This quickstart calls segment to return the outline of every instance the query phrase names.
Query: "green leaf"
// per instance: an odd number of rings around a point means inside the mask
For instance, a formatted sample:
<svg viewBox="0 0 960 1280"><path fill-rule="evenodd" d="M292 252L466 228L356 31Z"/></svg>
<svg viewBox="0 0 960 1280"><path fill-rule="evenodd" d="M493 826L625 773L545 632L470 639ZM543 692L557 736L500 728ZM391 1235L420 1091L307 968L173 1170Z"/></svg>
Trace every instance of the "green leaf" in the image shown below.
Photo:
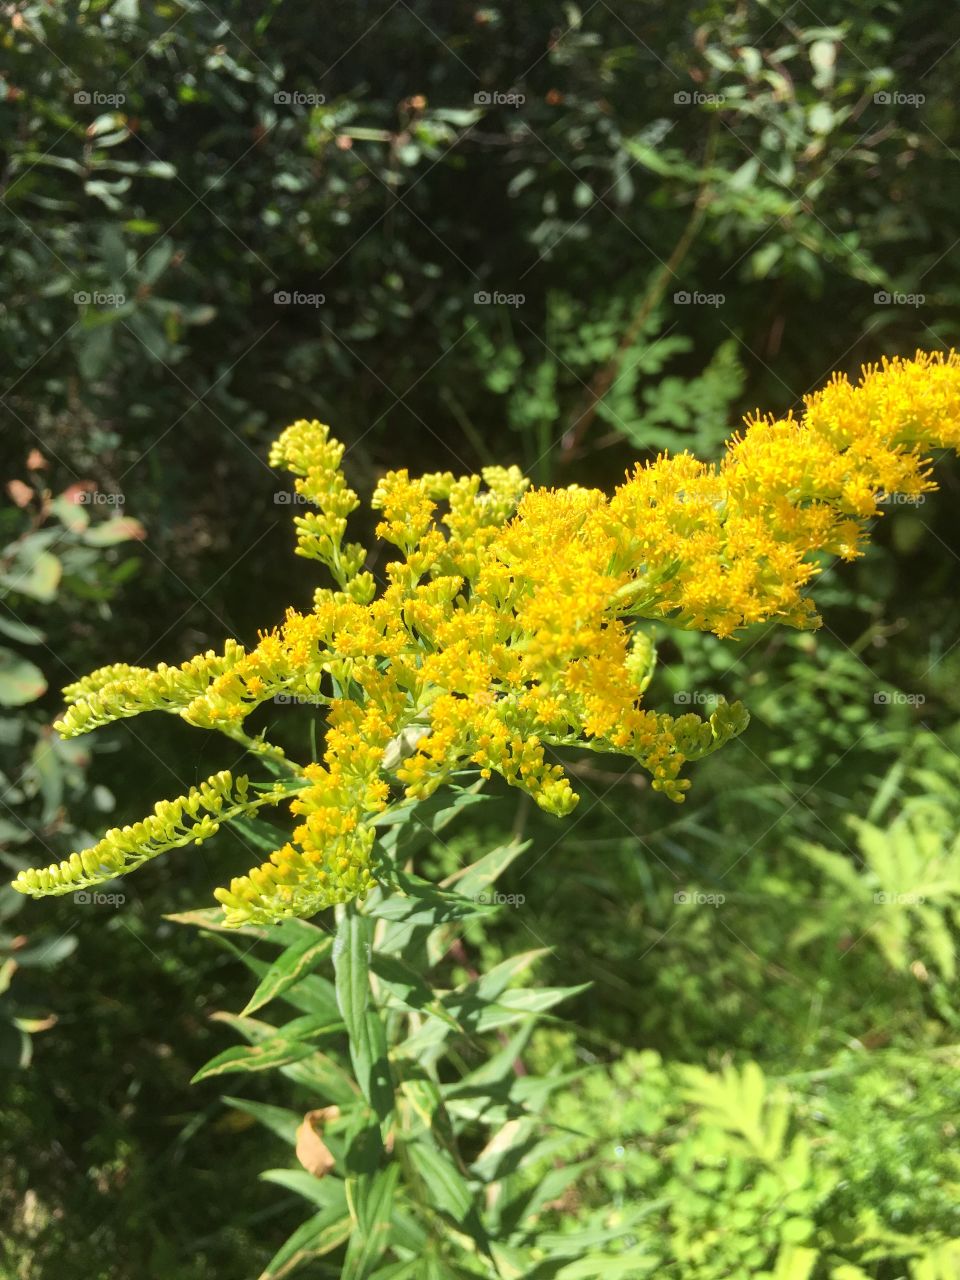
<svg viewBox="0 0 960 1280"><path fill-rule="evenodd" d="M0 576L0 583L9 589L45 603L54 600L62 575L62 564L56 556L46 550L39 553L21 556L16 565L9 571Z"/></svg>
<svg viewBox="0 0 960 1280"><path fill-rule="evenodd" d="M425 1268L425 1260L418 1257L405 1261L391 1262L371 1275L371 1280L435 1280L440 1280L443 1275L450 1277L453 1273L447 1272L431 1275Z"/></svg>
<svg viewBox="0 0 960 1280"><path fill-rule="evenodd" d="M48 941L42 941L17 951L16 958L19 967L52 968L72 954L78 945L77 938L71 934Z"/></svg>
<svg viewBox="0 0 960 1280"><path fill-rule="evenodd" d="M296 1144L297 1133L302 1117L297 1113L281 1107L225 1095L222 1100L225 1104L249 1115L292 1146Z"/></svg>
<svg viewBox="0 0 960 1280"><path fill-rule="evenodd" d="M493 1055L488 1057L473 1071L456 1082L444 1088L447 1096L480 1091L500 1092L500 1086L515 1079L515 1064L523 1055L535 1026L532 1018L522 1025Z"/></svg>
<svg viewBox="0 0 960 1280"><path fill-rule="evenodd" d="M289 835L282 830L261 819L253 818L237 818L231 824L232 829L240 834L253 848L261 850L266 853L271 853L285 844Z"/></svg>
<svg viewBox="0 0 960 1280"><path fill-rule="evenodd" d="M471 983L443 998L443 1006L469 1033L478 1034L528 1020L589 987L589 983L569 987L511 989L498 996L479 994L479 983ZM420 1026L396 1050L405 1059L434 1061L448 1033L444 1023L429 1013ZM479 981L492 983L489 990L495 992L509 962L505 962Z"/></svg>
<svg viewBox="0 0 960 1280"><path fill-rule="evenodd" d="M319 974L314 973L303 976L283 993L281 998L304 1014L323 1015L329 1020L339 1020L340 1016L334 984ZM265 978L270 966L248 951L238 953L238 958L261 980ZM226 939L221 936L221 942L226 943Z"/></svg>
<svg viewBox="0 0 960 1280"><path fill-rule="evenodd" d="M0 1019L0 1070L14 1070L28 1066L31 1055L31 1047L29 1037L7 1019Z"/></svg>
<svg viewBox="0 0 960 1280"><path fill-rule="evenodd" d="M536 948L508 957L479 978L472 985L478 997L482 1000L488 1002L500 996L514 979L529 969L540 958L549 953L550 948Z"/></svg>
<svg viewBox="0 0 960 1280"><path fill-rule="evenodd" d="M439 924L489 914L497 909L494 905L483 903L460 894L441 890L434 885L419 878L394 869L393 878L400 891L371 902L366 909L367 916L413 926L426 925L433 927Z"/></svg>
<svg viewBox="0 0 960 1280"><path fill-rule="evenodd" d="M353 1186L353 1198L358 1228L351 1237L339 1280L367 1280L389 1244L393 1198L400 1171L399 1163L394 1162L373 1175L358 1178Z"/></svg>
<svg viewBox="0 0 960 1280"><path fill-rule="evenodd" d="M226 1023L236 1030L251 1043L247 1046L235 1046L217 1055L194 1076L193 1081L233 1071L259 1071L296 1063L315 1054L316 1050L310 1040L341 1028L339 1020L332 1021L325 1017L306 1016L295 1019L280 1029L251 1018L222 1013L212 1015L215 1019Z"/></svg>
<svg viewBox="0 0 960 1280"><path fill-rule="evenodd" d="M818 1259L818 1250L787 1243L782 1245L778 1254L776 1266L771 1274L771 1280L809 1280Z"/></svg>
<svg viewBox="0 0 960 1280"><path fill-rule="evenodd" d="M524 1015L545 1012L556 1005L590 988L590 982L564 987L511 990L504 993L495 1004L489 1005L478 1018L474 1028L479 1032L485 1031L508 1025Z"/></svg>
<svg viewBox="0 0 960 1280"><path fill-rule="evenodd" d="M446 1011L439 1002L429 984L422 979L416 969L399 958L376 952L371 956L371 968L385 988L405 1007L415 1012L429 1011L446 1020L453 1030L460 1031L460 1026Z"/></svg>
<svg viewBox="0 0 960 1280"><path fill-rule="evenodd" d="M530 847L531 842L515 839L495 848L473 863L452 875L441 884L443 888L455 885L458 893L468 899L474 898L480 893L492 885L515 860Z"/></svg>
<svg viewBox="0 0 960 1280"><path fill-rule="evenodd" d="M309 1056L280 1065L279 1069L282 1074L317 1096L346 1108L352 1108L360 1100L357 1087L350 1075L329 1056L315 1047ZM314 1017L297 1018L280 1030L271 1025L255 1019L221 1012L213 1015L215 1019L233 1028L251 1044L261 1045L279 1035L302 1041L331 1030L342 1030L341 1022L331 1025L328 1020Z"/></svg>
<svg viewBox="0 0 960 1280"><path fill-rule="evenodd" d="M109 325L103 324L96 328L79 330L75 338L78 350L77 360L80 371L85 379L93 381L100 377L107 369L111 361L113 342L112 331Z"/></svg>
<svg viewBox="0 0 960 1280"><path fill-rule="evenodd" d="M254 937L275 945L287 946L325 936L325 932L309 922L298 918L293 918L268 926L226 926L222 908L214 907L167 914L164 918L172 922L191 926L216 935L231 938L242 936ZM232 827L239 826L239 820L233 820Z"/></svg>
<svg viewBox="0 0 960 1280"><path fill-rule="evenodd" d="M388 829L379 842L394 860L397 847L402 843L404 849L424 843L441 832L464 810L475 805L489 802L490 797L478 791L479 783L472 789L451 788L440 792L424 801L416 801L391 808L376 816L371 822L375 827Z"/></svg>
<svg viewBox="0 0 960 1280"><path fill-rule="evenodd" d="M111 280L118 281L122 278L126 270L126 251L122 236L115 225L107 224L100 233L100 252L104 265Z"/></svg>
<svg viewBox="0 0 960 1280"><path fill-rule="evenodd" d="M358 1083L365 1097L382 1121L392 1110L393 1092L390 1078L385 1029L377 1013L370 1008L369 958L373 921L357 913L354 904L348 904L340 923L333 951L337 999L349 1036L351 1058Z"/></svg>
<svg viewBox="0 0 960 1280"><path fill-rule="evenodd" d="M369 918L361 916L348 906L341 920L334 945L333 956L338 1004L351 1040L360 1038L364 1015L368 1007L370 994L369 979L369 958L372 924Z"/></svg>
<svg viewBox="0 0 960 1280"><path fill-rule="evenodd" d="M563 1267L555 1273L556 1280L594 1280L601 1275L606 1280L633 1280L643 1272L652 1272L660 1268L660 1260L643 1246L617 1255L605 1254L596 1254L582 1258Z"/></svg>
<svg viewBox="0 0 960 1280"><path fill-rule="evenodd" d="M301 1060L314 1052L312 1045L300 1040L278 1036L260 1044L234 1046L217 1055L193 1076L191 1083L196 1083L204 1079L237 1071L263 1071Z"/></svg>
<svg viewBox="0 0 960 1280"><path fill-rule="evenodd" d="M175 251L173 242L167 239L163 239L156 244L148 251L143 260L141 273L143 280L152 285L156 282L170 264Z"/></svg>
<svg viewBox="0 0 960 1280"><path fill-rule="evenodd" d="M34 664L13 651L4 647L0 647L0 704L8 706L20 706L33 701L40 697L47 690L47 682L41 670Z"/></svg>
<svg viewBox="0 0 960 1280"><path fill-rule="evenodd" d="M430 1203L453 1220L458 1231L468 1234L480 1251L490 1257L489 1241L469 1184L448 1153L435 1146L428 1137L407 1145L406 1151L412 1165L426 1186Z"/></svg>
<svg viewBox="0 0 960 1280"><path fill-rule="evenodd" d="M0 617L0 632L9 638L24 644L42 644L45 639L45 634L37 629L12 618Z"/></svg>
<svg viewBox="0 0 960 1280"><path fill-rule="evenodd" d="M323 1256L344 1243L350 1237L353 1227L352 1219L345 1211L345 1206L331 1206L321 1211L302 1224L276 1253L260 1276L258 1280L279 1280L290 1275L305 1262Z"/></svg>
<svg viewBox="0 0 960 1280"><path fill-rule="evenodd" d="M143 526L138 520L128 517L116 517L93 526L84 533L83 540L88 546L105 547L132 540L141 540L147 535Z"/></svg>
<svg viewBox="0 0 960 1280"><path fill-rule="evenodd" d="M309 939L282 952L270 967L258 985L252 997L243 1010L243 1014L251 1014L287 991L314 968L332 947L332 938L321 937L315 940Z"/></svg>
<svg viewBox="0 0 960 1280"><path fill-rule="evenodd" d="M344 1188L343 1182L330 1176L320 1178L302 1169L283 1169L264 1170L259 1176L261 1180L281 1186L302 1196L322 1208L338 1202L341 1206L345 1203Z"/></svg>
<svg viewBox="0 0 960 1280"><path fill-rule="evenodd" d="M427 1186L430 1203L459 1221L469 1215L474 1206L473 1196L466 1180L456 1167L451 1158L428 1141L416 1141L406 1145L406 1151L411 1163Z"/></svg>

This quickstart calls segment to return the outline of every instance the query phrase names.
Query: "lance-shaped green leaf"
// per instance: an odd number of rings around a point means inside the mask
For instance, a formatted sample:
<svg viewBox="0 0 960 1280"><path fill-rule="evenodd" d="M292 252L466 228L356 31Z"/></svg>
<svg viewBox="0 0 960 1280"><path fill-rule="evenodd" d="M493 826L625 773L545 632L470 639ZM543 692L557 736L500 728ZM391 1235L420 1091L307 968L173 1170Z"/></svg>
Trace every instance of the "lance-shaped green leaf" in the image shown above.
<svg viewBox="0 0 960 1280"><path fill-rule="evenodd" d="M489 1241L469 1182L449 1154L435 1145L426 1133L418 1140L406 1145L406 1153L412 1166L426 1189L428 1203L451 1220L458 1242L462 1245L467 1243L462 1237L467 1237L478 1250L489 1257Z"/></svg>
<svg viewBox="0 0 960 1280"><path fill-rule="evenodd" d="M282 952L270 966L258 985L253 995L243 1010L243 1014L250 1014L260 1009L272 1000L285 993L311 971L332 948L332 938L320 936L315 940L309 939Z"/></svg>
<svg viewBox="0 0 960 1280"><path fill-rule="evenodd" d="M442 946L442 952L447 951L452 933L447 935L441 927L446 924L451 927L456 923L496 912L498 907L439 889L433 884L406 873L397 873L392 880L397 891L390 896L372 901L367 908L368 914L386 922L386 927L378 937L378 950L383 953L395 954L419 968L435 963L440 957L432 952L432 940L443 933L447 940Z"/></svg>
<svg viewBox="0 0 960 1280"><path fill-rule="evenodd" d="M536 1124L534 1118L525 1116L507 1120L490 1139L485 1147L471 1164L471 1173L484 1183L499 1181L516 1170L522 1160L537 1147Z"/></svg>
<svg viewBox="0 0 960 1280"><path fill-rule="evenodd" d="M530 841L512 840L494 849L473 863L455 873L442 882L440 888L449 892L453 886L461 901L475 904L475 909L485 912L494 912L500 909L493 895L489 893L490 888L517 857L529 847ZM438 927L430 934L427 944L427 961L431 966L439 963L456 937L456 925L452 922L438 922Z"/></svg>
<svg viewBox="0 0 960 1280"><path fill-rule="evenodd" d="M440 1276L431 1273L426 1269L423 1258L416 1257L409 1260L389 1263L385 1266L379 1268L371 1275L370 1280L441 1280ZM454 1273L446 1272L444 1276L451 1277Z"/></svg>
<svg viewBox="0 0 960 1280"><path fill-rule="evenodd" d="M0 614L0 632L12 639L23 644L34 645L43 643L46 637L44 632L34 627L28 625L13 617Z"/></svg>
<svg viewBox="0 0 960 1280"><path fill-rule="evenodd" d="M644 1247L638 1247L619 1254L599 1253L575 1260L554 1273L555 1280L594 1280L601 1275L606 1280L634 1280L638 1277L659 1270L660 1259Z"/></svg>
<svg viewBox="0 0 960 1280"><path fill-rule="evenodd" d="M346 1209L346 1202L344 1197L341 1203L328 1206L303 1223L287 1240L260 1275L259 1280L284 1280L305 1263L329 1253L344 1243L351 1235L353 1223Z"/></svg>
<svg viewBox="0 0 960 1280"><path fill-rule="evenodd" d="M309 973L301 976L282 992L282 998L305 1014L322 1015L333 1021L339 1019L339 1010L334 985L319 974ZM251 948L240 949L234 944L233 935L240 930L213 931L217 943L225 948L256 975L259 981L265 980L271 968L270 964L259 958ZM313 932L295 942L293 946L311 948L325 940L328 950L332 949L332 938L309 926ZM307 923L291 920L283 923Z"/></svg>
<svg viewBox="0 0 960 1280"><path fill-rule="evenodd" d="M337 1000L349 1037L351 1058L358 1083L365 1097L381 1120L385 1119L392 1109L393 1093L388 1062L385 1028L378 1014L370 1007L369 959L373 925L371 918L359 915L349 903L342 916L333 950Z"/></svg>
<svg viewBox="0 0 960 1280"><path fill-rule="evenodd" d="M292 1146L296 1144L297 1132L303 1117L298 1113L283 1107L225 1095L222 1100L227 1105L239 1111L249 1115Z"/></svg>
<svg viewBox="0 0 960 1280"><path fill-rule="evenodd" d="M588 989L592 984L584 983L566 987L509 990L500 997L497 1002L486 1007L475 1020L471 1028L477 1034L513 1024L527 1014L544 1013L554 1006ZM455 1007L452 1011L456 1017L458 1011Z"/></svg>
<svg viewBox="0 0 960 1280"><path fill-rule="evenodd" d="M237 1071L256 1072L282 1066L301 1060L312 1053L312 1045L278 1036L261 1044L247 1046L241 1045L230 1048L217 1055L193 1076L191 1083L196 1083L204 1079Z"/></svg>
<svg viewBox="0 0 960 1280"><path fill-rule="evenodd" d="M479 1065L475 1070L464 1076L460 1080L444 1086L443 1091L445 1097L457 1095L462 1091L466 1095L478 1096L485 1090L493 1091L503 1085L516 1080L516 1064L524 1052L535 1028L535 1020L529 1019L520 1026L503 1046Z"/></svg>
<svg viewBox="0 0 960 1280"><path fill-rule="evenodd" d="M530 847L531 841L514 839L493 849L473 863L449 876L441 884L442 888L454 887L462 896L471 899L490 887L516 859Z"/></svg>
<svg viewBox="0 0 960 1280"><path fill-rule="evenodd" d="M413 1012L430 1012L445 1021L453 1031L463 1030L456 1021L444 1008L428 983L420 976L415 968L396 957L382 954L378 951L371 955L371 970L379 981L379 985L392 995L401 1006Z"/></svg>
<svg viewBox="0 0 960 1280"><path fill-rule="evenodd" d="M292 1169L281 1168L263 1171L259 1176L260 1180L281 1186L302 1196L321 1208L326 1208L336 1205L342 1210L346 1202L345 1197L344 1184L339 1180L329 1175L322 1178L310 1173L303 1169Z"/></svg>
<svg viewBox="0 0 960 1280"><path fill-rule="evenodd" d="M577 1162L562 1163L550 1169L532 1190L524 1181L514 1192L513 1198L509 1199L509 1193L497 1201L498 1219L498 1234L505 1234L519 1229L530 1219L540 1214L547 1204L557 1201L577 1179L592 1168L590 1159ZM528 1166L552 1149L558 1160L563 1160L561 1140L550 1139L551 1148L545 1143L539 1145L530 1154ZM513 1184L501 1184L509 1187Z"/></svg>
<svg viewBox="0 0 960 1280"><path fill-rule="evenodd" d="M345 1258L340 1280L368 1280L389 1245L394 1194L400 1171L399 1163L394 1162L373 1174L361 1176L351 1185L352 1205L356 1223Z"/></svg>
<svg viewBox="0 0 960 1280"><path fill-rule="evenodd" d="M193 1082L235 1071L261 1071L290 1064L311 1056L315 1051L310 1039L340 1029L340 1020L332 1021L309 1017L295 1019L281 1030L261 1024L253 1031L250 1026L253 1020L247 1020L247 1032L253 1043L230 1048L217 1055L195 1074ZM241 1019L233 1019L234 1025L240 1025Z"/></svg>
<svg viewBox="0 0 960 1280"><path fill-rule="evenodd" d="M393 882L399 891L372 904L366 914L376 918L408 924L436 926L447 921L456 921L487 914L496 909L494 906L460 894L441 890L429 882L403 872L396 872Z"/></svg>
<svg viewBox="0 0 960 1280"><path fill-rule="evenodd" d="M412 1165L425 1184L429 1194L427 1203L460 1221L469 1214L474 1206L473 1194L467 1181L447 1154L440 1150L426 1137L406 1145L406 1153Z"/></svg>
<svg viewBox="0 0 960 1280"><path fill-rule="evenodd" d="M443 1005L447 1012L456 1019L468 1034L477 1035L524 1021L534 1015L542 1014L555 1005L588 988L590 984L559 988L513 989L494 999L485 999L477 993L477 983L443 997ZM397 1048L397 1055L425 1062L434 1062L438 1056L449 1033L447 1025L434 1015L428 1015L420 1027Z"/></svg>
<svg viewBox="0 0 960 1280"><path fill-rule="evenodd" d="M379 841L380 849L394 860L402 849L405 856L438 835L463 811L475 805L488 802L489 797L480 793L475 787L471 789L450 788L426 799L394 806L373 818L370 823L382 831Z"/></svg>
<svg viewBox="0 0 960 1280"><path fill-rule="evenodd" d="M519 1074L516 1069L516 1057L512 1057L509 1064L509 1074L495 1083L470 1083L470 1077L441 1087L446 1110L461 1123L479 1121L489 1126L505 1125L511 1120L527 1115L538 1115L553 1092L571 1085L584 1074L581 1070L546 1076L531 1074ZM520 1029L532 1029L535 1025L534 1019L528 1019Z"/></svg>
<svg viewBox="0 0 960 1280"><path fill-rule="evenodd" d="M547 1254L562 1258L583 1259L590 1251L605 1249L614 1241L623 1237L633 1235L641 1221L663 1210L671 1202L665 1199L644 1201L640 1204L622 1207L615 1220L573 1231L544 1231L538 1237L537 1243ZM584 1280L606 1275L602 1265L598 1265L601 1256L604 1260L615 1255L603 1254L593 1260L594 1266L599 1268L591 1273L581 1273ZM654 1254L652 1261L656 1264L658 1260Z"/></svg>
<svg viewBox="0 0 960 1280"><path fill-rule="evenodd" d="M358 1100L357 1088L353 1080L334 1060L311 1045L307 1056L279 1065L280 1073L294 1081L325 1102L334 1102L344 1107L352 1107ZM252 1044L260 1044L279 1033L276 1027L251 1018L220 1012L212 1017L229 1025ZM303 1036L302 1025L309 1020L320 1026L318 1020L296 1019L284 1029L288 1033Z"/></svg>

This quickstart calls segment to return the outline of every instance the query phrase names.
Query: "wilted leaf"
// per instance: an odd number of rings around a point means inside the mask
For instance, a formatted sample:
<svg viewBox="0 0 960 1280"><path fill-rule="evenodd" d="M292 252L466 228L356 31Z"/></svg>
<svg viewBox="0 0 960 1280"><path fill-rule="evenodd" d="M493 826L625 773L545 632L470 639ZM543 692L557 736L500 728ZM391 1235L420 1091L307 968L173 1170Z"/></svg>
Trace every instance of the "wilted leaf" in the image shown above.
<svg viewBox="0 0 960 1280"><path fill-rule="evenodd" d="M15 505L21 508L26 507L30 503L34 496L34 490L24 482L18 479L12 479L6 484L7 491Z"/></svg>
<svg viewBox="0 0 960 1280"><path fill-rule="evenodd" d="M334 1158L321 1136L327 1123L339 1117L340 1111L338 1105L307 1111L297 1131L296 1140L296 1157L305 1170L316 1177L321 1178L333 1169L335 1162Z"/></svg>

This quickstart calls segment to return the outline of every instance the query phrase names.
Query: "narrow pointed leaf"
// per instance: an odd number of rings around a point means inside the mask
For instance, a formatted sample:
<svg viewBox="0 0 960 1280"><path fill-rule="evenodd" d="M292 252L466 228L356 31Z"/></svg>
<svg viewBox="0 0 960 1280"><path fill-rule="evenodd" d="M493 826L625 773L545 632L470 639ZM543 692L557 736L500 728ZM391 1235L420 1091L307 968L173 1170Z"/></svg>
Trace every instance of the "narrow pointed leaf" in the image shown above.
<svg viewBox="0 0 960 1280"><path fill-rule="evenodd" d="M313 969L332 948L332 938L320 937L315 940L307 940L282 952L269 969L258 985L253 995L243 1010L243 1014L252 1014L285 992Z"/></svg>

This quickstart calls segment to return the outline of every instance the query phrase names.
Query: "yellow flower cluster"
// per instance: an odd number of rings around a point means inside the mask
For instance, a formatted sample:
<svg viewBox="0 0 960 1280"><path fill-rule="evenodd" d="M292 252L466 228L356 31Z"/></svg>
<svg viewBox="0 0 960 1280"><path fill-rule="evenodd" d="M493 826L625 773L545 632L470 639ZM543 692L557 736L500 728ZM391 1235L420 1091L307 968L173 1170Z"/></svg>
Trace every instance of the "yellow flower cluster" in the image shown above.
<svg viewBox="0 0 960 1280"><path fill-rule="evenodd" d="M381 515L376 535L400 551L385 567L379 594L362 545L344 542L348 518L359 502L340 471L343 449L322 423L299 421L281 434L270 460L289 469L311 510L296 519L299 552L328 566L337 586L317 590L312 612L294 612L249 651L235 642L174 668L107 667L65 690L71 704L57 728L67 737L144 710L161 709L244 742L291 772L293 836L264 863L217 892L229 924L262 923L315 911L365 893L377 878L376 816L394 804L422 799L464 769L499 775L553 814L566 815L578 800L552 750L572 746L629 755L651 774L653 787L675 801L683 798L682 768L741 732L748 719L740 704L720 706L706 721L693 714L676 718L643 705L655 658L648 623L660 621L725 637L765 620L806 628L820 623L806 590L827 554L853 559L887 495L930 490L929 450L960 447L960 357L921 354L866 369L857 386L840 377L807 400L802 418L750 419L717 465L682 454L637 467L610 498L594 489L531 490L516 468L487 467L479 476L390 472L379 482L370 505ZM158 808L156 832L147 820L52 868L20 873L15 887L38 896L107 878L194 836L179 826L180 814ZM279 695L321 707L327 731L321 762L298 767L267 743L246 737L242 723L258 705ZM210 811L200 837L247 803L239 792L233 809Z"/></svg>

